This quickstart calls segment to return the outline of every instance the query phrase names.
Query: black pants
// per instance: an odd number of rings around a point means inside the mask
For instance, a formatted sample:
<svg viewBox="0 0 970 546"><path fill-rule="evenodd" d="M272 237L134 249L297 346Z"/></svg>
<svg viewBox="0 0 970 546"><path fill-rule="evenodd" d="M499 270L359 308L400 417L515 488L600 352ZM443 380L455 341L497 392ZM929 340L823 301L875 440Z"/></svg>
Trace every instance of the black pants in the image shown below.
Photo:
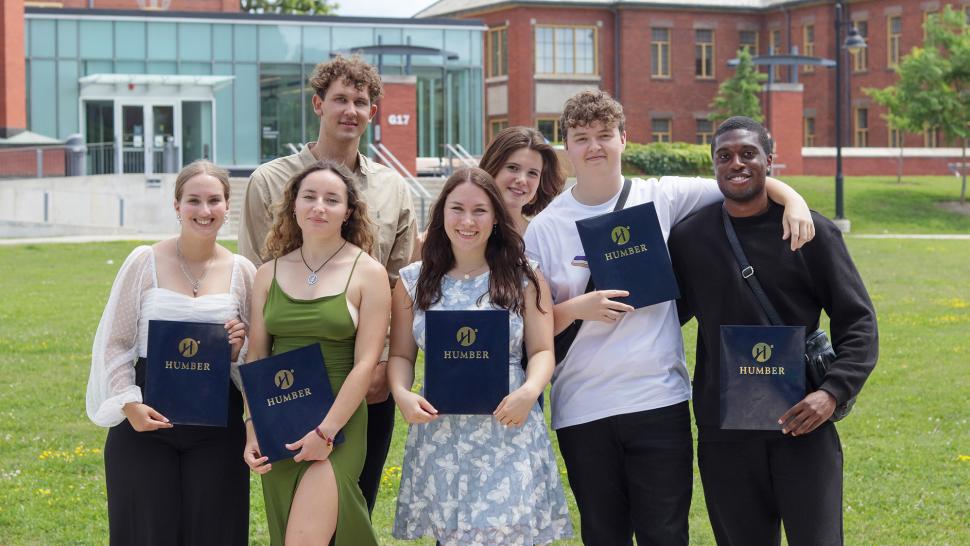
<svg viewBox="0 0 970 546"><path fill-rule="evenodd" d="M249 496L249 470L242 458L246 438L242 418L242 397L234 385L230 390L228 424L227 428L185 425L148 432L136 432L126 420L109 430L104 450L110 539L112 545L166 546L179 545L246 545L248 540ZM136 385L143 386L143 365L136 367Z"/></svg>
<svg viewBox="0 0 970 546"><path fill-rule="evenodd" d="M822 546L843 545L842 503L842 450L835 426L829 422L810 434L798 437L785 436L735 442L699 442L698 447L698 461L709 515L718 546L776 546L780 544L780 522L784 524L787 543L791 546Z"/></svg>
<svg viewBox="0 0 970 546"><path fill-rule="evenodd" d="M682 402L669 407L609 417L588 423L559 429L557 433L560 449L567 469L569 483L575 496L580 513L583 544L591 546L629 546L635 533L638 546L686 546L688 542L688 517L692 490L693 468L693 450L688 403Z"/></svg>
<svg viewBox="0 0 970 546"><path fill-rule="evenodd" d="M368 405L367 448L365 462L359 480L359 484L368 506L368 510L372 513L376 502L385 463L391 442L394 424L395 406L393 398L389 397L385 402Z"/></svg>

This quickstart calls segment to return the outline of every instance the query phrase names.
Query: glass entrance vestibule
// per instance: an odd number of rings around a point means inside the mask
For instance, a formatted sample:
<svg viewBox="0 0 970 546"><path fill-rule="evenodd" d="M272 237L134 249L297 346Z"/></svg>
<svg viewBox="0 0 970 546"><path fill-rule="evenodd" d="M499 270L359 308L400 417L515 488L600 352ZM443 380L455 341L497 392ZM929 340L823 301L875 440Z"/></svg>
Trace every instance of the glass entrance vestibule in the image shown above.
<svg viewBox="0 0 970 546"><path fill-rule="evenodd" d="M215 156L215 102L212 90L232 82L232 76L216 76L96 74L80 78L81 128L87 144L87 173L92 174L129 173L170 173L197 159L219 160Z"/></svg>

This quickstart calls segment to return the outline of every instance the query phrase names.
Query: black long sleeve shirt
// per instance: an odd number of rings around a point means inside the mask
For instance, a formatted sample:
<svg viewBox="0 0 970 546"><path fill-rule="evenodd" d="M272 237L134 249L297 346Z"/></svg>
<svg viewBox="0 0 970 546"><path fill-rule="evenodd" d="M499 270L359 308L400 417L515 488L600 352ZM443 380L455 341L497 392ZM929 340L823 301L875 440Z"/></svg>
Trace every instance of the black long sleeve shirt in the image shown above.
<svg viewBox="0 0 970 546"><path fill-rule="evenodd" d="M792 252L787 241L782 240L783 207L772 202L767 212L757 216L732 219L733 225L746 255L769 299L786 325L806 327L806 337L818 327L821 310L830 317L830 336L837 357L820 387L841 403L858 394L876 363L878 352L877 326L875 312L862 280L851 259L838 228L826 218L813 212L816 234L813 240L798 251ZM741 274L724 230L720 203L702 209L673 228L668 244L682 296L679 304L684 322L694 315L699 322L694 377L694 410L701 441L733 440L781 434L773 431L736 431L719 429L720 325L770 325L768 320Z"/></svg>

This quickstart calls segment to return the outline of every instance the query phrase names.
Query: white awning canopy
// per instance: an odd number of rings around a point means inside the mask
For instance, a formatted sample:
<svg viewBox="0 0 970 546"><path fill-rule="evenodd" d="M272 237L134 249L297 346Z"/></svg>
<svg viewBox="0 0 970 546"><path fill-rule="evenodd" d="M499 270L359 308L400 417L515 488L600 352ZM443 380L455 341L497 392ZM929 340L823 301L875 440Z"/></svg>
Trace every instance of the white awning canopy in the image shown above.
<svg viewBox="0 0 970 546"><path fill-rule="evenodd" d="M92 74L82 77L78 80L82 88L92 85L124 85L131 84L141 86L181 86L208 87L217 90L231 83L235 76L227 75L197 75L143 74Z"/></svg>

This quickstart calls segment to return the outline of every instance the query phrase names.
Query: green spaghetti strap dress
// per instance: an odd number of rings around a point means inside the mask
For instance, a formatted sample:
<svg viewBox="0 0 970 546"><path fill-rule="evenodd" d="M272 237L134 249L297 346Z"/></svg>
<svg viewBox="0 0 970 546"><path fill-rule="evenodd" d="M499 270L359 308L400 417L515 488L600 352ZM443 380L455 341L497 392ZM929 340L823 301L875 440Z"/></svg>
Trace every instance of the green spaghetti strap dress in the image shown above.
<svg viewBox="0 0 970 546"><path fill-rule="evenodd" d="M274 276L263 311L264 320L268 332L272 337L272 354L278 354L318 342L323 354L329 379L334 393L338 392L353 366L356 332L346 299L346 291L361 254L358 254L344 290L338 294L309 300L295 299L286 294L277 283L274 263ZM338 515L334 546L376 546L378 542L372 528L366 503L358 484L366 453L367 410L363 400L343 429L344 442L336 445L329 458L335 474L338 493ZM289 459L272 463L272 470L261 477L271 545L283 545L292 501L298 485L311 461L298 462Z"/></svg>

